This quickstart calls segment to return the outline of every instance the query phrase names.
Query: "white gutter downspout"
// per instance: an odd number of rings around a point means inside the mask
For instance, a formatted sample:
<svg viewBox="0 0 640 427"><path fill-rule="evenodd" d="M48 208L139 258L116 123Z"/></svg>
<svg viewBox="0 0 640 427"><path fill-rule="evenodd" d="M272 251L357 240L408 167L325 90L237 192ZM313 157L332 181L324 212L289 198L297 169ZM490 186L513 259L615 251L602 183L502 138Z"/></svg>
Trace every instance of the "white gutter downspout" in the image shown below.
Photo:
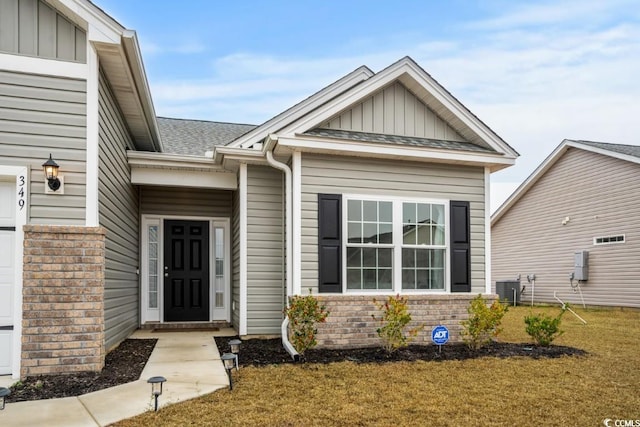
<svg viewBox="0 0 640 427"><path fill-rule="evenodd" d="M287 308L289 305L289 298L292 294L293 284L293 271L292 267L293 261L292 234L293 227L292 224L292 173L290 168L284 163L275 160L273 156L272 147L277 141L277 136L273 134L268 136L264 148L267 162L271 166L277 169L282 170L285 174L285 217L286 229L285 233L286 257L285 269L286 281L286 293L285 298ZM281 330L282 342L285 349L295 361L299 360L300 356L288 339L288 329L289 319L285 316L281 326Z"/></svg>

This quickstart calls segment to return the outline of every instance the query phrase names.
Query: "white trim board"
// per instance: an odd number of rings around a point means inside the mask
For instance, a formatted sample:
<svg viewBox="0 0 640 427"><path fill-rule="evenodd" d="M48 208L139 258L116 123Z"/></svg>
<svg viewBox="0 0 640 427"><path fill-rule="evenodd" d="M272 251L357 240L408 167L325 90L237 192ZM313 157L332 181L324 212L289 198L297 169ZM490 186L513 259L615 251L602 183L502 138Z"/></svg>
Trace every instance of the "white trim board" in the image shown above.
<svg viewBox="0 0 640 427"><path fill-rule="evenodd" d="M2 70L32 74L36 74L77 79L86 79L87 77L89 68L87 64L35 57L26 56L14 54L0 53L0 62ZM33 71L38 69L38 73Z"/></svg>
<svg viewBox="0 0 640 427"><path fill-rule="evenodd" d="M240 217L239 222L239 270L239 318L238 333L242 336L247 335L247 267L247 205L247 188L248 184L247 167L247 163L241 163L239 167L239 213Z"/></svg>
<svg viewBox="0 0 640 427"><path fill-rule="evenodd" d="M86 218L85 222L88 227L99 226L99 203L98 199L99 189L99 91L99 72L98 57L93 45L87 42L87 57L88 71L86 93L86 162L86 207L85 212Z"/></svg>
<svg viewBox="0 0 640 427"><path fill-rule="evenodd" d="M20 379L21 361L22 327L23 309L22 311L23 276L23 256L24 232L23 228L27 223L27 213L30 208L29 201L29 171L27 167L17 166L0 166L0 176L8 176L15 180L16 186L16 195L23 189L24 191L21 196L16 196L16 204L15 225L16 229L14 239L15 248L14 253L15 260L14 261L14 303L13 313L14 317L12 343L12 379Z"/></svg>
<svg viewBox="0 0 640 427"><path fill-rule="evenodd" d="M403 160L424 161L454 164L465 164L477 166L491 166L492 172L515 164L515 158L507 157L499 154L418 148L410 146L401 146L388 144L346 141L342 140L332 140L315 137L297 135L293 137L278 136L278 144L282 147L308 152L358 156L365 156L369 158L394 158Z"/></svg>

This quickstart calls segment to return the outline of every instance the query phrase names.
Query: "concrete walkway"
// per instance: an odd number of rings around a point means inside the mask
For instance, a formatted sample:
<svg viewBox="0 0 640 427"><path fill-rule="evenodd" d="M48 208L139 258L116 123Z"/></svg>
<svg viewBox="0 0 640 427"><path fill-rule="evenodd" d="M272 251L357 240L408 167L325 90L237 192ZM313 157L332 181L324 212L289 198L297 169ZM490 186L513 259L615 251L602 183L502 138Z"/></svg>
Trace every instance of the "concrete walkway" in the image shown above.
<svg viewBox="0 0 640 427"><path fill-rule="evenodd" d="M132 417L153 409L153 401L151 397L151 386L145 381L152 376L164 376L167 380L163 388L163 393L159 400L160 407L191 399L228 386L228 379L212 336L236 335L235 331L230 329L217 332L164 332L136 331L131 338L158 338L157 343L138 381L75 397L23 402L7 403L5 410L0 411L0 426L26 426L45 425L50 427L57 426L105 426L120 420ZM2 382L8 383L6 376Z"/></svg>

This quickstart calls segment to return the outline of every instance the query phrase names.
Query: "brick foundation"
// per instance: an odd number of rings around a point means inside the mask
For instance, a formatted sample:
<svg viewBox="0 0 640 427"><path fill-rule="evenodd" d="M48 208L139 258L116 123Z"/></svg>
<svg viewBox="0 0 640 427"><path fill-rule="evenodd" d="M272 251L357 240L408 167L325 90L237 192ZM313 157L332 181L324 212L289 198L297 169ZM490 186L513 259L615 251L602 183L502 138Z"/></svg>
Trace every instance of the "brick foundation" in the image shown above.
<svg viewBox="0 0 640 427"><path fill-rule="evenodd" d="M22 329L21 377L43 374L54 374L101 370L104 365L105 350L104 345L104 296L105 230L101 227L26 225L24 230L23 324Z"/></svg>
<svg viewBox="0 0 640 427"><path fill-rule="evenodd" d="M378 346L382 343L375 330L381 325L373 319L372 315L380 316L380 312L373 303L374 297L379 301L385 301L387 296L372 295L362 296L337 295L317 297L330 313L325 323L318 325L318 332L317 339L319 347L329 348ZM448 294L446 295L405 295L408 300L408 308L412 318L409 328L421 325L426 325L415 339L414 343L423 344L432 344L431 331L434 326L441 324L447 326L450 335L449 342L462 342L460 322L468 318L467 308L470 302L478 294ZM488 300L493 301L497 296L491 295Z"/></svg>

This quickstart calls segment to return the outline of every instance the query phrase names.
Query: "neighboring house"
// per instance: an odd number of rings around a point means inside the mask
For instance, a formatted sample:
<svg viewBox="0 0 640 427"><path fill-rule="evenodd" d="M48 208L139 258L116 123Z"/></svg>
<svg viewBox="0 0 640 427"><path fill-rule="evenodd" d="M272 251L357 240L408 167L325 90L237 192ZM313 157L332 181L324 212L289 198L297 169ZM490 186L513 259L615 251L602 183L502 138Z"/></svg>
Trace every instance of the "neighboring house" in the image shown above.
<svg viewBox="0 0 640 427"><path fill-rule="evenodd" d="M535 302L557 302L554 295L567 302L590 305L640 307L640 147L587 141L564 140L492 216L492 281L514 279L520 274L526 287L522 302L530 303L532 295ZM583 260L575 254L584 251L588 254L583 269L575 265ZM524 278L535 274L535 290ZM580 274L586 274L586 280L578 281Z"/></svg>
<svg viewBox="0 0 640 427"><path fill-rule="evenodd" d="M361 67L259 126L161 118L155 116L135 31L128 31L88 0L4 0L0 5L0 155L0 243L3 256L0 268L0 373L21 377L37 374L101 369L105 354L138 327L168 323L200 325L231 324L242 336L280 334L286 297L311 292L321 296L332 312L318 339L325 346L376 344L375 327L371 324L372 300L399 293L409 296L414 317L432 326L440 322L450 325L454 340L470 298L479 293L490 295L489 174L513 164L518 154L412 60L406 57L377 73ZM60 166L61 189L51 191L41 168L50 155Z"/></svg>

